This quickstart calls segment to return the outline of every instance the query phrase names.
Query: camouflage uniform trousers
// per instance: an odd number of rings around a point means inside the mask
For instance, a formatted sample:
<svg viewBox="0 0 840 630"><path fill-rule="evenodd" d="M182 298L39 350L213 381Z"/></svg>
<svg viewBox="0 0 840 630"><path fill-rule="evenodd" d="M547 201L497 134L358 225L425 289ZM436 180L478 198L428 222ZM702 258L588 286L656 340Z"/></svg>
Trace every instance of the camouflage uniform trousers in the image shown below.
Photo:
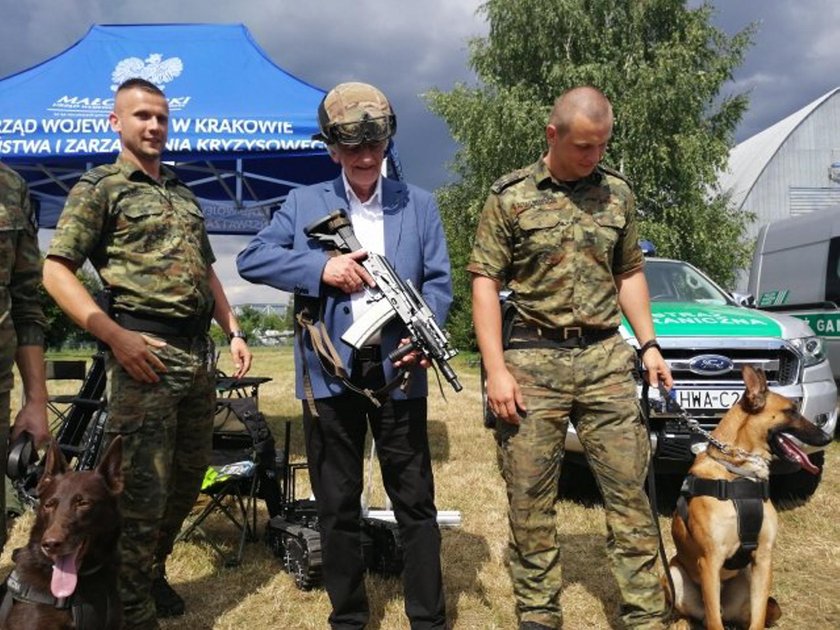
<svg viewBox="0 0 840 630"><path fill-rule="evenodd" d="M618 335L584 349L547 348L506 350L505 362L524 393L528 413L519 426L500 423L497 429L499 452L509 500L510 545L509 562L520 619L560 628L563 620L560 603L562 581L555 510L560 469L568 423L571 417L603 496L607 525L607 555L622 597L621 616L626 628L662 628L666 601L656 573L658 534L643 487L650 453L647 431L641 422L632 373L635 353Z"/></svg>
<svg viewBox="0 0 840 630"><path fill-rule="evenodd" d="M5 474L8 454L8 439L10 428L9 429L11 415L10 408L10 401L11 397L9 391L0 392L0 461L3 467L4 488L0 492L0 552L4 548L7 536L6 490L10 488L10 484Z"/></svg>
<svg viewBox="0 0 840 630"><path fill-rule="evenodd" d="M106 437L109 443L117 434L123 437L123 469L125 488L121 500L122 519L120 591L127 628L158 628L155 606L150 593L152 579L161 574L180 528L195 502L210 459L215 398L215 375L207 356L214 351L208 339L200 338L169 340L167 346L154 350L167 368L157 384L146 384L133 380L109 352L106 356L109 415L106 426Z"/></svg>

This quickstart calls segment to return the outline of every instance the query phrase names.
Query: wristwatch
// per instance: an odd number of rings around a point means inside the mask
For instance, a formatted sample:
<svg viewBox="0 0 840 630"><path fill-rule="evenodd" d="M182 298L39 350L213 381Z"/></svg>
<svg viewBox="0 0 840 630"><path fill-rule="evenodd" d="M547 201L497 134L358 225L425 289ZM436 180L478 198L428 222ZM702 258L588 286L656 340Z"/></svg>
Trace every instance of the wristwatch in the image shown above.
<svg viewBox="0 0 840 630"><path fill-rule="evenodd" d="M661 353L661 348L659 344L654 337L646 342L639 348L638 352L638 356L641 358L645 353L645 352L651 348L657 348Z"/></svg>
<svg viewBox="0 0 840 630"><path fill-rule="evenodd" d="M247 343L247 336L243 331L239 330L234 330L236 331L232 331L229 335L229 340L232 341L236 338L240 338L241 339Z"/></svg>

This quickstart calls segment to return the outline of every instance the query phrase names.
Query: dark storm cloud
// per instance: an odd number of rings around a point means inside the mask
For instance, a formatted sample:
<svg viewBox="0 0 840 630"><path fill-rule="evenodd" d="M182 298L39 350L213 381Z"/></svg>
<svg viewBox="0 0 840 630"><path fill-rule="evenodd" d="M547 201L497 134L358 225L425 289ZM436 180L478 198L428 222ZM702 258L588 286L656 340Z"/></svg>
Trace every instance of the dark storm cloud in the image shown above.
<svg viewBox="0 0 840 630"><path fill-rule="evenodd" d="M836 0L810 0L806 2L793 3L785 0L747 0L740 2L719 1L714 3L716 7L715 24L730 36L755 22L757 30L753 37L754 45L747 51L744 63L736 70L734 83L727 86L726 93L749 92L750 106L738 130L736 140L740 142L770 126L840 85L840 75L837 71L838 50L837 35L840 25L840 13Z"/></svg>

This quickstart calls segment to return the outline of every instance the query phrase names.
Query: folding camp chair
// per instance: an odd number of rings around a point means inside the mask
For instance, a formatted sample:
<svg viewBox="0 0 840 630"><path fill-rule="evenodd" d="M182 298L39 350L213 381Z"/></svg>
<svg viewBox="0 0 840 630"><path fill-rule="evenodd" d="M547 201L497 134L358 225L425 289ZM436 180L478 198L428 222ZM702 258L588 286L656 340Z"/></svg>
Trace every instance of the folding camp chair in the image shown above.
<svg viewBox="0 0 840 630"><path fill-rule="evenodd" d="M106 401L104 397L105 385L105 370L102 352L93 355L89 371L84 360L45 360L45 374L49 389L47 403L49 427L71 468L75 470L86 470L95 467L107 417ZM25 506L37 505L36 487L43 470L43 458L39 461L36 452L29 466L25 462L15 474L12 483L17 502ZM77 381L81 384L73 387L73 393L65 393L69 388L64 381ZM53 381L57 382L54 388L50 386Z"/></svg>
<svg viewBox="0 0 840 630"><path fill-rule="evenodd" d="M45 374L48 390L52 389L52 383L56 384L56 389L67 389L66 381L76 382L71 393L48 393L47 406L49 414L48 421L51 431L55 432L65 420L70 407L78 398L78 391L85 379L87 373L86 362L82 360L46 360L45 365Z"/></svg>
<svg viewBox="0 0 840 630"><path fill-rule="evenodd" d="M257 540L257 498L264 498L271 513L279 503L280 491L276 475L274 440L262 414L258 411L255 397L219 399L218 403L213 436L213 455L201 491L207 503L196 517L189 522L179 535L177 540L187 540L197 535L206 542L220 555L226 566L237 566L241 563L245 542ZM206 526L207 519L214 514L221 515L239 531L236 552L230 556L213 537Z"/></svg>
<svg viewBox="0 0 840 630"><path fill-rule="evenodd" d="M84 374L82 385L76 394L58 397L53 404L57 409L60 404L67 403L59 422L56 427L54 434L65 457L72 468L76 470L90 470L95 466L104 433L104 429L107 418L107 403L105 398L106 380L104 353L99 351L92 356L90 367Z"/></svg>

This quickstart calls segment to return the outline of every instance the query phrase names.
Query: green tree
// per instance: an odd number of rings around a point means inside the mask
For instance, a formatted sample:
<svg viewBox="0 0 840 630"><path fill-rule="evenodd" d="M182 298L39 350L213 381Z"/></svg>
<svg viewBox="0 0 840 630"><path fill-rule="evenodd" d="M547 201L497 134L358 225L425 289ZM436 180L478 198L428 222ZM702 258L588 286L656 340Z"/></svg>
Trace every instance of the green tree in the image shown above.
<svg viewBox="0 0 840 630"><path fill-rule="evenodd" d="M719 170L725 167L736 127L748 104L746 94L724 95L721 88L741 62L755 30L752 26L730 38L710 24L712 8L708 3L691 10L680 0L489 0L478 9L489 21L489 35L471 42L470 64L481 83L477 88L459 84L450 93L432 89L426 96L432 110L445 120L459 146L452 168L459 180L437 191L450 248L456 296L449 328L459 344L473 344L469 308L469 277L464 271L481 208L491 184L501 175L533 162L545 148L544 129L554 99L567 88L585 84L598 86L612 100L616 126L604 163L622 171L632 182L637 197L642 236L655 242L660 254L691 261L725 285L732 281L736 270L747 263L751 247L742 236L751 216L735 209L715 187Z"/></svg>
<svg viewBox="0 0 840 630"><path fill-rule="evenodd" d="M254 345L255 341L255 331L260 329L261 313L252 306L246 305L237 311L237 320L242 331L246 334L249 344ZM225 346L229 343L226 335L218 324L214 322L210 330L210 334L217 346Z"/></svg>
<svg viewBox="0 0 840 630"><path fill-rule="evenodd" d="M258 333L268 330L285 330L290 329L287 325L285 317L272 312L265 313L249 305L245 305L237 312L237 319L241 329L246 335L250 345L259 345L258 338ZM214 322L210 331L211 336L216 344L227 344L228 340L221 328Z"/></svg>

